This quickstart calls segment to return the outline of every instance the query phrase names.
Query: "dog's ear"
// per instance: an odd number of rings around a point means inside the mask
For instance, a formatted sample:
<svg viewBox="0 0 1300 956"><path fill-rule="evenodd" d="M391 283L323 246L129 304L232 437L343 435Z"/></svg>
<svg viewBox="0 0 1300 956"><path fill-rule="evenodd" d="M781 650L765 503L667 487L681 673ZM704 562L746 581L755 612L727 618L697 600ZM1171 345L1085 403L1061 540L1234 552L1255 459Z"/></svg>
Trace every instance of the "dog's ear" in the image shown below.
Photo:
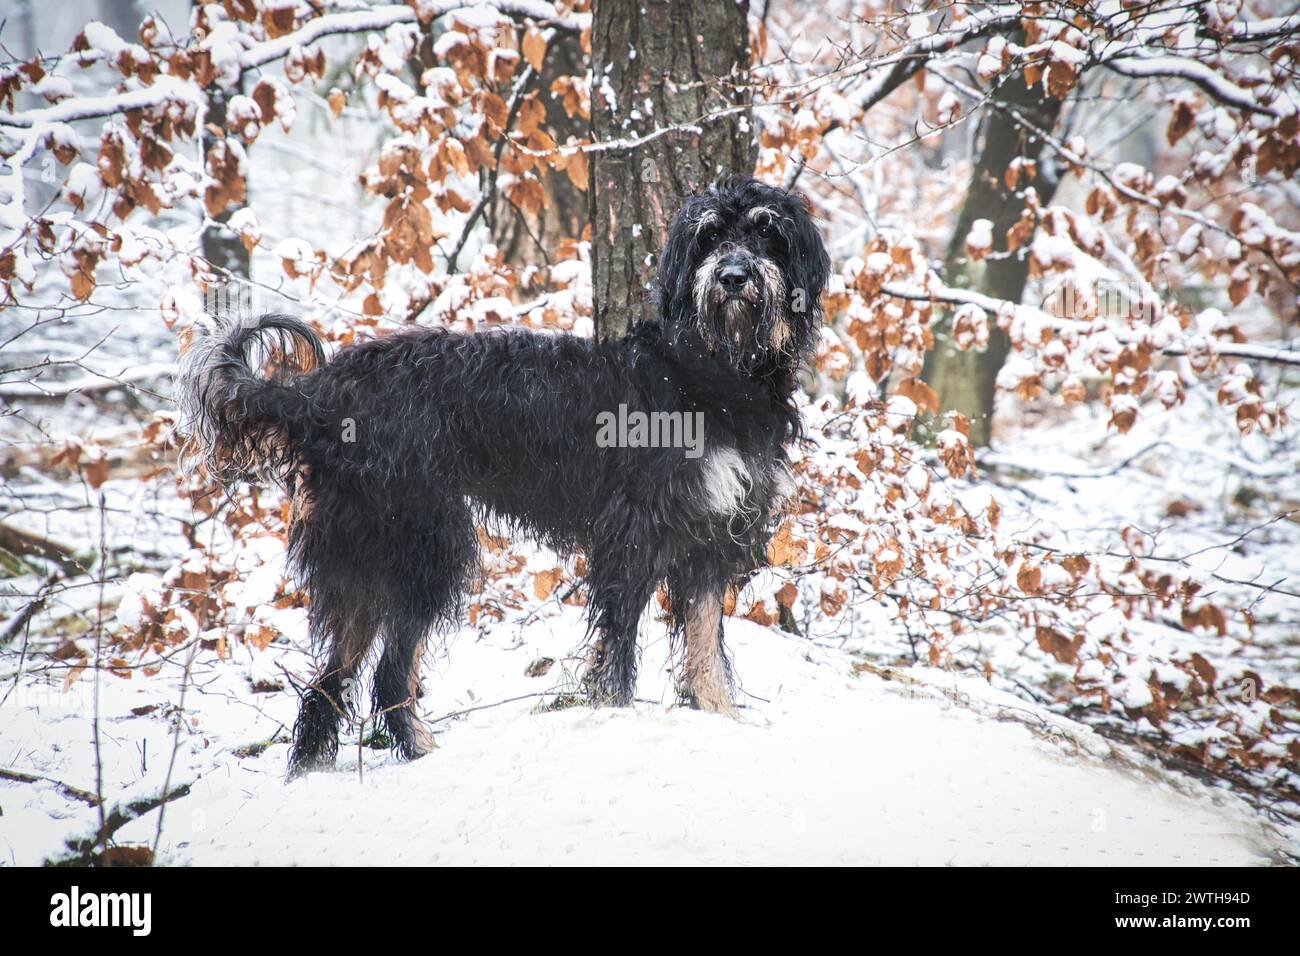
<svg viewBox="0 0 1300 956"><path fill-rule="evenodd" d="M693 196L686 199L671 223L665 245L659 258L655 292L660 309L661 320L668 329L679 330L690 327L693 310L693 290L692 247L695 237L694 225L702 214L706 202L702 197Z"/></svg>
<svg viewBox="0 0 1300 956"><path fill-rule="evenodd" d="M820 300L829 278L831 265L829 256L806 199L800 194L792 194L787 197L793 228L789 244L788 279L793 290L802 290L806 307L801 315L811 333L820 322L822 313Z"/></svg>

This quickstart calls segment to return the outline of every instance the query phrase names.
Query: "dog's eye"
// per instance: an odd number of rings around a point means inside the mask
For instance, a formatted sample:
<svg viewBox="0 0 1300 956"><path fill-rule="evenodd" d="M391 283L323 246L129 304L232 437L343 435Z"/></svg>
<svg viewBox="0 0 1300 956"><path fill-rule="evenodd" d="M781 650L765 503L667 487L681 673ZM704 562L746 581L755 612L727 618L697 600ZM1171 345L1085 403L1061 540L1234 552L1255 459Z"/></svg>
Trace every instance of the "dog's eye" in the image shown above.
<svg viewBox="0 0 1300 956"><path fill-rule="evenodd" d="M712 246L717 244L720 238L720 235L718 231L714 230L709 232L707 236L707 241L708 245Z"/></svg>
<svg viewBox="0 0 1300 956"><path fill-rule="evenodd" d="M766 239L771 238L773 234L773 230L770 223L764 223L758 227L758 233L761 237Z"/></svg>

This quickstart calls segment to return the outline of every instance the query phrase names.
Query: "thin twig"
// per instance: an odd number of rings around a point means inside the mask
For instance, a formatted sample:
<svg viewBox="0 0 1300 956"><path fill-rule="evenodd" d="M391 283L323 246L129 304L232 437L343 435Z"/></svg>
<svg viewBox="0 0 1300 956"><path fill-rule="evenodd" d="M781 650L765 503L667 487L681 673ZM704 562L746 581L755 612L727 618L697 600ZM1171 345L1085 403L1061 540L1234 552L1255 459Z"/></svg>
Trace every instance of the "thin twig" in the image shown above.
<svg viewBox="0 0 1300 956"><path fill-rule="evenodd" d="M151 856L156 860L162 834L166 805L180 740L180 734L185 717L185 699L191 671L191 667L200 645L194 643L187 658L183 673L173 738L173 747L164 781Z"/></svg>
<svg viewBox="0 0 1300 956"><path fill-rule="evenodd" d="M105 496L102 491L99 496L100 520L99 549L100 553L99 570L99 587L96 605L95 648L92 725L95 766L95 779L99 827L102 834L107 827L103 802L103 767L99 726L100 714L101 658L103 630L103 608L107 553L105 545Z"/></svg>
<svg viewBox="0 0 1300 956"><path fill-rule="evenodd" d="M0 768L0 779L24 783L49 783L53 785L62 793L86 804L93 807L99 806L103 801L95 794L53 778L9 769Z"/></svg>
<svg viewBox="0 0 1300 956"><path fill-rule="evenodd" d="M541 697L558 696L557 691L550 691L529 693L486 704L479 705L451 712L440 717L429 720L430 724L437 723L474 712L492 708L527 699Z"/></svg>

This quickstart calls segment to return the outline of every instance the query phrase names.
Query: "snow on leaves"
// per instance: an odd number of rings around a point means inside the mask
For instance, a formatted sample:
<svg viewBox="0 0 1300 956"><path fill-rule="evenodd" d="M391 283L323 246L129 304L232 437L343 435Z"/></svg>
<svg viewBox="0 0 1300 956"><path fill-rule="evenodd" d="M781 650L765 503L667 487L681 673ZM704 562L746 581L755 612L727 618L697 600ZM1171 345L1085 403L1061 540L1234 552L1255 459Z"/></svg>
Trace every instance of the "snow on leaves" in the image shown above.
<svg viewBox="0 0 1300 956"><path fill-rule="evenodd" d="M545 57L551 32L528 18L478 9L453 13L432 52L438 65L424 71L417 89L400 78L423 41L419 22L445 15L453 6L431 3L334 14L283 0L227 0L223 4L196 6L188 38L173 40L152 17L141 23L137 42L123 39L102 23L89 23L72 44L73 56L55 64L60 75L47 74L48 60L19 64L0 73L0 100L12 110L18 90L31 91L62 107L58 113L34 110L12 118L21 135L20 162L28 161L43 147L64 167L76 162L84 145L65 121L108 116L95 159L99 183L91 183L80 165L70 170L63 193L73 210L109 227L105 214L124 223L138 211L151 216L200 197L209 217L241 209L247 201L248 148L272 123L287 131L294 124L302 90L325 76L325 52L314 40L339 32L365 34L365 45L352 63L355 96L373 94L397 131L407 134L416 154L406 157L404 189L392 189L393 170L379 170L373 191L388 198L378 247L390 262L353 271L349 252L335 251L335 269L369 303L381 289L356 289L355 277L383 277L389 263L431 273L437 241L447 236L451 217L469 215L474 202L453 181L491 169L511 203L532 212L549 202L537 176L542 169L562 169L579 188L586 188L587 164L580 143L557 144L546 132L539 93L514 96L521 69L538 70ZM84 299L94 290L94 269L110 260L85 249L66 248L68 240L84 231L69 223L60 244L72 297ZM66 73L77 68L107 71L117 90L90 100L73 97ZM14 280L21 282L29 252L8 242L0 263L0 291L12 302ZM553 84L570 113L590 109L580 79L560 77ZM578 23L541 2L505 5L571 29ZM14 234L20 245L39 244L35 219ZM333 116L341 116L348 95L336 87L327 100ZM263 241L258 229L238 232L250 250ZM286 274L314 279L320 271L294 267ZM173 247L151 250L161 258L189 254ZM275 60L283 61L284 79L264 70ZM195 275L210 273L196 264ZM422 297L417 285L411 303Z"/></svg>

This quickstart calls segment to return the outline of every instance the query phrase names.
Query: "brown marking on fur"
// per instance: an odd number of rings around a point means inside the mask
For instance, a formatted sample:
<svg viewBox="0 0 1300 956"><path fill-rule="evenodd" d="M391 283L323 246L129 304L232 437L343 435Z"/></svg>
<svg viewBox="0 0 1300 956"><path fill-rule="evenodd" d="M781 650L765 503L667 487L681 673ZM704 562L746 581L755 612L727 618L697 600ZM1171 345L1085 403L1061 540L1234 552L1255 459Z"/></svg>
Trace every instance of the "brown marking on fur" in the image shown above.
<svg viewBox="0 0 1300 956"><path fill-rule="evenodd" d="M250 437L246 467L254 471L260 462L284 459L291 451L287 435L283 428L275 425L260 426Z"/></svg>
<svg viewBox="0 0 1300 956"><path fill-rule="evenodd" d="M738 714L731 699L720 642L722 603L718 595L708 595L693 602L686 610L686 639L687 647L683 678L684 690L696 708L737 718Z"/></svg>
<svg viewBox="0 0 1300 956"><path fill-rule="evenodd" d="M178 451L178 459L183 467L190 463L197 463L196 472L202 479L208 479L216 477L206 460L206 454L207 450L198 436L190 434L182 437Z"/></svg>
<svg viewBox="0 0 1300 956"><path fill-rule="evenodd" d="M778 317L773 324L771 335L771 345L774 350L779 352L784 349L785 345L789 342L791 335L788 324L782 318Z"/></svg>
<svg viewBox="0 0 1300 956"><path fill-rule="evenodd" d="M302 482L303 474L300 474L289 504L288 524L292 527L309 520L314 508L314 503L309 493Z"/></svg>
<svg viewBox="0 0 1300 956"><path fill-rule="evenodd" d="M373 645L378 629L377 623L371 614L366 611L354 608L345 621L341 622L334 635L333 649L340 662L339 673L344 679L355 678L358 669Z"/></svg>
<svg viewBox="0 0 1300 956"><path fill-rule="evenodd" d="M273 477L281 481L286 480L293 469L284 467L281 473L274 472L266 463L270 461L282 461L288 458L289 447L287 435L281 427L267 425L249 431L245 438L234 448L217 440L210 448L204 446L200 436L187 436L181 446L180 457L181 462L196 462L196 473L202 478L224 483L256 477Z"/></svg>
<svg viewBox="0 0 1300 956"><path fill-rule="evenodd" d="M425 642L421 641L412 658L408 679L409 708L411 713L412 756L427 754L436 749L437 744L431 732L417 714L415 703L419 697L421 688L420 675Z"/></svg>

